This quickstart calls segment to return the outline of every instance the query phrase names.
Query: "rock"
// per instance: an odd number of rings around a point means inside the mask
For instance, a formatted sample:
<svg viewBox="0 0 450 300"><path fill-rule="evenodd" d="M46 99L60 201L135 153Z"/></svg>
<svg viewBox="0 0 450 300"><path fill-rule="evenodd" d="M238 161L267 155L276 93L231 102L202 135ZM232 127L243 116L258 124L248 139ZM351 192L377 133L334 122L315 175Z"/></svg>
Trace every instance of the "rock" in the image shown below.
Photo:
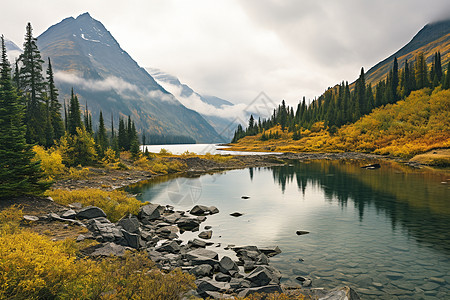
<svg viewBox="0 0 450 300"><path fill-rule="evenodd" d="M168 225L170 226L166 226L158 228L156 231L157 234L164 234L177 233L179 231L178 227L173 225Z"/></svg>
<svg viewBox="0 0 450 300"><path fill-rule="evenodd" d="M154 220L159 218L163 212L164 211L164 207L160 205L151 203L141 207L139 213L138 212L138 217L142 222L147 223Z"/></svg>
<svg viewBox="0 0 450 300"><path fill-rule="evenodd" d="M188 241L189 248L190 247L205 248L207 244L206 242L198 239L194 238L194 240L192 240Z"/></svg>
<svg viewBox="0 0 450 300"><path fill-rule="evenodd" d="M187 259L192 259L200 257L204 258L215 259L213 260L218 260L218 254L215 252L211 250L199 248L194 250L189 251L186 255Z"/></svg>
<svg viewBox="0 0 450 300"><path fill-rule="evenodd" d="M210 207L202 205L196 205L190 210L190 214L198 216L212 215L213 214L219 213L219 210L214 206L210 206Z"/></svg>
<svg viewBox="0 0 450 300"><path fill-rule="evenodd" d="M73 203L72 203L68 205L70 208L75 209L81 209L83 206L81 203L77 202Z"/></svg>
<svg viewBox="0 0 450 300"><path fill-rule="evenodd" d="M61 218L68 219L75 219L77 215L77 213L72 209L68 209L70 210L67 210L60 215Z"/></svg>
<svg viewBox="0 0 450 300"><path fill-rule="evenodd" d="M268 257L272 257L276 255L281 253L282 252L280 248L277 246L270 246L266 247L259 247L258 249Z"/></svg>
<svg viewBox="0 0 450 300"><path fill-rule="evenodd" d="M204 227L205 230L209 230L213 227L208 225Z"/></svg>
<svg viewBox="0 0 450 300"><path fill-rule="evenodd" d="M178 243L174 241L170 241L170 242L165 243L155 249L156 251L163 252L176 253L180 252L180 248L181 249Z"/></svg>
<svg viewBox="0 0 450 300"><path fill-rule="evenodd" d="M206 231L204 231L199 234L198 237L204 239L211 239L212 235L212 231L210 230Z"/></svg>
<svg viewBox="0 0 450 300"><path fill-rule="evenodd" d="M30 215L24 215L23 218L26 221L30 222L34 222L39 221L39 217Z"/></svg>
<svg viewBox="0 0 450 300"><path fill-rule="evenodd" d="M206 292L208 291L217 292L223 293L227 291L230 287L229 283L219 282L216 281L211 279L200 279L195 282L197 286L197 291L199 295L203 297L207 296Z"/></svg>
<svg viewBox="0 0 450 300"><path fill-rule="evenodd" d="M130 215L126 217L124 217L117 222L117 226L123 227L122 228L125 230L131 233L135 233L139 232L139 222L137 218L137 217Z"/></svg>
<svg viewBox="0 0 450 300"><path fill-rule="evenodd" d="M214 280L218 281L219 282L230 282L231 278L231 277L232 276L221 273L219 273L215 275Z"/></svg>
<svg viewBox="0 0 450 300"><path fill-rule="evenodd" d="M249 281L242 278L231 278L230 282L230 287L235 290L241 288L250 288L251 283Z"/></svg>
<svg viewBox="0 0 450 300"><path fill-rule="evenodd" d="M88 206L86 207L81 209L77 214L77 218L82 219L92 219L100 217L106 217L106 215L102 209L98 207L94 206Z"/></svg>
<svg viewBox="0 0 450 300"><path fill-rule="evenodd" d="M197 277L210 277L212 274L213 268L211 265L205 264L201 264L203 265L198 265L193 268L188 272L191 274L192 274Z"/></svg>
<svg viewBox="0 0 450 300"><path fill-rule="evenodd" d="M351 288L347 286L343 287L339 287L329 291L325 295L320 297L319 300L359 300L360 298L356 291Z"/></svg>
<svg viewBox="0 0 450 300"><path fill-rule="evenodd" d="M243 266L244 266L244 270L245 272L249 272L255 269L255 262L250 260L245 260Z"/></svg>
<svg viewBox="0 0 450 300"><path fill-rule="evenodd" d="M103 245L95 250L94 252L90 254L91 257L110 256L123 256L125 253L126 248L120 245L111 242Z"/></svg>
<svg viewBox="0 0 450 300"><path fill-rule="evenodd" d="M249 199L251 197L247 196L241 196L241 199Z"/></svg>
<svg viewBox="0 0 450 300"><path fill-rule="evenodd" d="M251 282L251 287L256 287L269 285L271 283L277 283L274 276L266 269L262 268L257 268L246 276L245 275L245 279Z"/></svg>
<svg viewBox="0 0 450 300"><path fill-rule="evenodd" d="M239 217L243 215L244 214L237 212L233 212L235 213L231 213L230 216L237 217Z"/></svg>
<svg viewBox="0 0 450 300"><path fill-rule="evenodd" d="M123 229L121 229L121 232L123 235L127 245L135 249L138 249L140 246L140 238L138 234L132 233L129 232Z"/></svg>
<svg viewBox="0 0 450 300"><path fill-rule="evenodd" d="M309 234L309 232L307 231L297 230L299 231L296 231L297 236L298 235L302 235Z"/></svg>
<svg viewBox="0 0 450 300"><path fill-rule="evenodd" d="M220 267L220 271L223 273L230 274L230 271L239 271L239 267L237 265L231 258L227 256L223 256L219 263Z"/></svg>
<svg viewBox="0 0 450 300"><path fill-rule="evenodd" d="M305 287L310 287L312 284L312 280L310 279L306 279L306 280L302 282L302 286Z"/></svg>
<svg viewBox="0 0 450 300"><path fill-rule="evenodd" d="M380 164L376 163L375 164L371 164L363 166L360 168L367 169L378 169L382 166Z"/></svg>
<svg viewBox="0 0 450 300"><path fill-rule="evenodd" d="M176 221L177 226L181 229L187 231L194 231L199 229L199 224L201 223L198 219L186 217L183 217Z"/></svg>
<svg viewBox="0 0 450 300"><path fill-rule="evenodd" d="M265 286L255 287L251 288L247 288L238 293L238 297L244 298L252 294L259 293L257 294L264 293L274 293L276 292L281 293L283 292L282 288L278 285L267 285Z"/></svg>
<svg viewBox="0 0 450 300"><path fill-rule="evenodd" d="M182 216L180 213L176 212L165 216L163 216L163 220L168 223L173 224L177 222Z"/></svg>
<svg viewBox="0 0 450 300"><path fill-rule="evenodd" d="M261 253L257 258L256 263L256 265L267 265L269 264L269 260L267 256L265 254Z"/></svg>
<svg viewBox="0 0 450 300"><path fill-rule="evenodd" d="M233 300L236 298L230 295L217 292L211 291L206 291L205 293L207 296L209 300L209 298L216 299L228 299Z"/></svg>

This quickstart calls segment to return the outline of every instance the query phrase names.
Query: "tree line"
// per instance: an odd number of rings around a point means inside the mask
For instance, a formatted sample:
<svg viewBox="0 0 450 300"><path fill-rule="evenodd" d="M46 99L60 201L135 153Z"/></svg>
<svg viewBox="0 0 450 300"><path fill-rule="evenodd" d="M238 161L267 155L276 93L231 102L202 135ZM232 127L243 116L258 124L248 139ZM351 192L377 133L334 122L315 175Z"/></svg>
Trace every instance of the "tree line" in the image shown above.
<svg viewBox="0 0 450 300"><path fill-rule="evenodd" d="M411 63L406 60L402 69L399 68L397 58L394 56L393 65L385 80L380 80L373 89L371 84L366 84L364 68L362 68L359 78L355 82L352 87L346 82L342 82L336 86L327 90L318 98L307 105L305 97L298 104L296 110L286 105L284 100L273 112L272 116L267 119L256 121L251 115L246 129L239 124L233 138L232 142L236 142L243 137L255 135L262 133L261 140L276 139L281 136L275 132L265 133L265 131L279 124L282 130L293 132L293 140L301 139L301 129L311 129L315 123L323 121L325 126L331 134L335 133L341 126L355 122L363 116L368 114L375 108L396 102L407 97L413 91L428 87L433 88L440 86L444 89L450 89L450 61L447 67L447 73L443 71L440 52L436 52L433 57L431 68L429 71L424 54L419 52Z"/></svg>

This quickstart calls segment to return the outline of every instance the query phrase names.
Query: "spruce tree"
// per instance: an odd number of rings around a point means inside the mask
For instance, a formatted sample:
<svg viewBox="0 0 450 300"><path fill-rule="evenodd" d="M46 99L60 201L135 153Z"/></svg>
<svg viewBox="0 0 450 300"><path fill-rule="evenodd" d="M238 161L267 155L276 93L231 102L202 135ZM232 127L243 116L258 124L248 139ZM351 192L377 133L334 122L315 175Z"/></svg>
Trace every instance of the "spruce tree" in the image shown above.
<svg viewBox="0 0 450 300"><path fill-rule="evenodd" d="M119 149L123 150L127 150L127 149L128 133L125 127L125 123L123 119L121 117L119 120L118 139L118 145Z"/></svg>
<svg viewBox="0 0 450 300"><path fill-rule="evenodd" d="M55 85L53 72L50 58L48 58L47 76L48 88L48 96L50 104L49 107L50 116L52 128L53 128L54 138L59 140L64 134L64 125L61 114L61 105L58 100L58 91Z"/></svg>
<svg viewBox="0 0 450 300"><path fill-rule="evenodd" d="M417 55L414 68L415 74L415 81L416 85L415 88L417 89L421 89L429 86L428 80L428 76L427 67L423 52L421 52Z"/></svg>
<svg viewBox="0 0 450 300"><path fill-rule="evenodd" d="M450 61L447 66L447 71L445 77L443 81L443 89L449 89L450 87Z"/></svg>
<svg viewBox="0 0 450 300"><path fill-rule="evenodd" d="M398 88L399 81L398 68L398 64L397 57L394 57L394 59L392 71L391 85L392 93L393 97L392 102L396 103L399 99L397 88Z"/></svg>
<svg viewBox="0 0 450 300"><path fill-rule="evenodd" d="M78 98L74 93L73 89L72 87L71 93L71 97L69 105L68 113L67 130L69 134L73 135L77 134L77 128L83 128L81 117L80 107L79 103Z"/></svg>
<svg viewBox="0 0 450 300"><path fill-rule="evenodd" d="M22 64L19 76L19 88L25 97L26 105L26 117L25 121L27 126L26 138L28 143L39 143L43 144L45 140L44 126L41 124L45 124L46 114L44 102L45 84L42 72L42 66L43 62L40 53L36 44L36 38L33 37L31 24L27 23L24 47L24 52L20 55L19 59Z"/></svg>
<svg viewBox="0 0 450 300"><path fill-rule="evenodd" d="M108 139L106 130L102 113L102 111L100 111L99 122L99 126L96 137L96 143L98 147L100 156L103 156L104 151L107 149L108 145Z"/></svg>
<svg viewBox="0 0 450 300"><path fill-rule="evenodd" d="M34 155L25 139L26 129L23 123L24 112L24 108L17 95L10 76L10 66L7 57L3 35L1 41L0 89L0 189L0 198L11 196L34 194L40 194L48 188L50 184L41 181L42 177L39 162L32 162Z"/></svg>

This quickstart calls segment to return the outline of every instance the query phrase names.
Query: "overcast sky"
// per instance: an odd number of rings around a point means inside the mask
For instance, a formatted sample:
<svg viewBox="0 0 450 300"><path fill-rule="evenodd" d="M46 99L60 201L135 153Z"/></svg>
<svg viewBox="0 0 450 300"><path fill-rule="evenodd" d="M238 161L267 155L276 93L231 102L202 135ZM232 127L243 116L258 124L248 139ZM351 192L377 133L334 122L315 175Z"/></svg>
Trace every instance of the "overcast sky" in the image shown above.
<svg viewBox="0 0 450 300"><path fill-rule="evenodd" d="M427 23L450 16L450 5L448 0L320 0L192 0L129 0L80 0L72 1L50 0L7 0L2 7L3 12L0 21L0 32L22 47L26 23L31 21L36 37L50 26L69 16L77 17L80 13L89 12L92 17L102 22L126 51L143 67L159 68L178 77L199 93L214 95L235 103L252 101L262 90L278 104L283 98L290 104L296 104L301 97L313 98L320 95L326 88L344 80L353 81L358 76L361 66L366 70L402 47Z"/></svg>

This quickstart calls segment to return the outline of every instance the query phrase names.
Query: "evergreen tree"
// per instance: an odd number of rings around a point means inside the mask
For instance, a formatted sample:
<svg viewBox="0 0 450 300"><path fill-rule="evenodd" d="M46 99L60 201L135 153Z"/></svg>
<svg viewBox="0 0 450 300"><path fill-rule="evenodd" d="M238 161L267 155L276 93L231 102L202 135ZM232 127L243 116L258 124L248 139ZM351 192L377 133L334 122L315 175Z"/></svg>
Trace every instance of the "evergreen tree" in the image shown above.
<svg viewBox="0 0 450 300"><path fill-rule="evenodd" d="M124 120L121 117L119 120L118 139L118 145L119 149L123 150L127 150L128 138L128 133L126 129Z"/></svg>
<svg viewBox="0 0 450 300"><path fill-rule="evenodd" d="M19 59L22 64L19 76L19 88L25 97L26 103L26 117L25 121L27 126L26 138L28 143L39 143L43 144L45 141L44 126L41 125L45 123L46 115L44 103L45 83L42 74L42 66L43 62L40 53L36 44L36 38L33 37L31 24L27 23L24 47L24 52L20 55Z"/></svg>
<svg viewBox="0 0 450 300"><path fill-rule="evenodd" d="M392 71L391 86L392 92L391 92L393 97L392 102L394 103L398 101L399 100L398 91L399 80L398 69L398 64L397 57L394 57L394 59Z"/></svg>
<svg viewBox="0 0 450 300"><path fill-rule="evenodd" d="M449 89L450 87L450 61L447 66L447 70L446 75L444 79L443 86L444 89Z"/></svg>
<svg viewBox="0 0 450 300"><path fill-rule="evenodd" d="M359 119L361 115L366 113L367 112L366 103L366 97L365 99L366 94L365 90L366 86L365 81L365 77L364 68L361 68L361 71L360 76L356 82L355 87L355 102L356 102L353 107L354 120L355 120Z"/></svg>
<svg viewBox="0 0 450 300"><path fill-rule="evenodd" d="M414 70L415 70L415 84L416 82L415 88L417 89L421 89L429 86L428 80L428 76L427 67L423 52L422 52L418 54L416 58Z"/></svg>
<svg viewBox="0 0 450 300"><path fill-rule="evenodd" d="M48 90L49 106L49 110L52 128L53 128L54 138L58 140L64 135L64 125L61 114L61 105L58 100L58 91L55 85L54 80L53 72L50 58L48 58L47 78L48 86Z"/></svg>
<svg viewBox="0 0 450 300"><path fill-rule="evenodd" d="M81 117L80 107L79 103L78 98L74 93L73 89L72 87L71 93L71 97L69 105L68 114L67 130L69 134L74 135L77 133L77 128L83 128Z"/></svg>
<svg viewBox="0 0 450 300"><path fill-rule="evenodd" d="M104 151L107 149L108 145L108 139L106 130L102 113L102 111L100 111L99 122L99 126L96 137L96 143L98 147L99 151L97 151L100 156L103 156Z"/></svg>
<svg viewBox="0 0 450 300"><path fill-rule="evenodd" d="M0 91L0 192L0 198L28 194L40 194L48 188L50 184L42 182L42 172L40 168L39 162L32 162L34 155L25 139L26 129L23 123L24 112L24 108L21 103L11 80L10 67L7 57L5 43L2 35L1 40Z"/></svg>

